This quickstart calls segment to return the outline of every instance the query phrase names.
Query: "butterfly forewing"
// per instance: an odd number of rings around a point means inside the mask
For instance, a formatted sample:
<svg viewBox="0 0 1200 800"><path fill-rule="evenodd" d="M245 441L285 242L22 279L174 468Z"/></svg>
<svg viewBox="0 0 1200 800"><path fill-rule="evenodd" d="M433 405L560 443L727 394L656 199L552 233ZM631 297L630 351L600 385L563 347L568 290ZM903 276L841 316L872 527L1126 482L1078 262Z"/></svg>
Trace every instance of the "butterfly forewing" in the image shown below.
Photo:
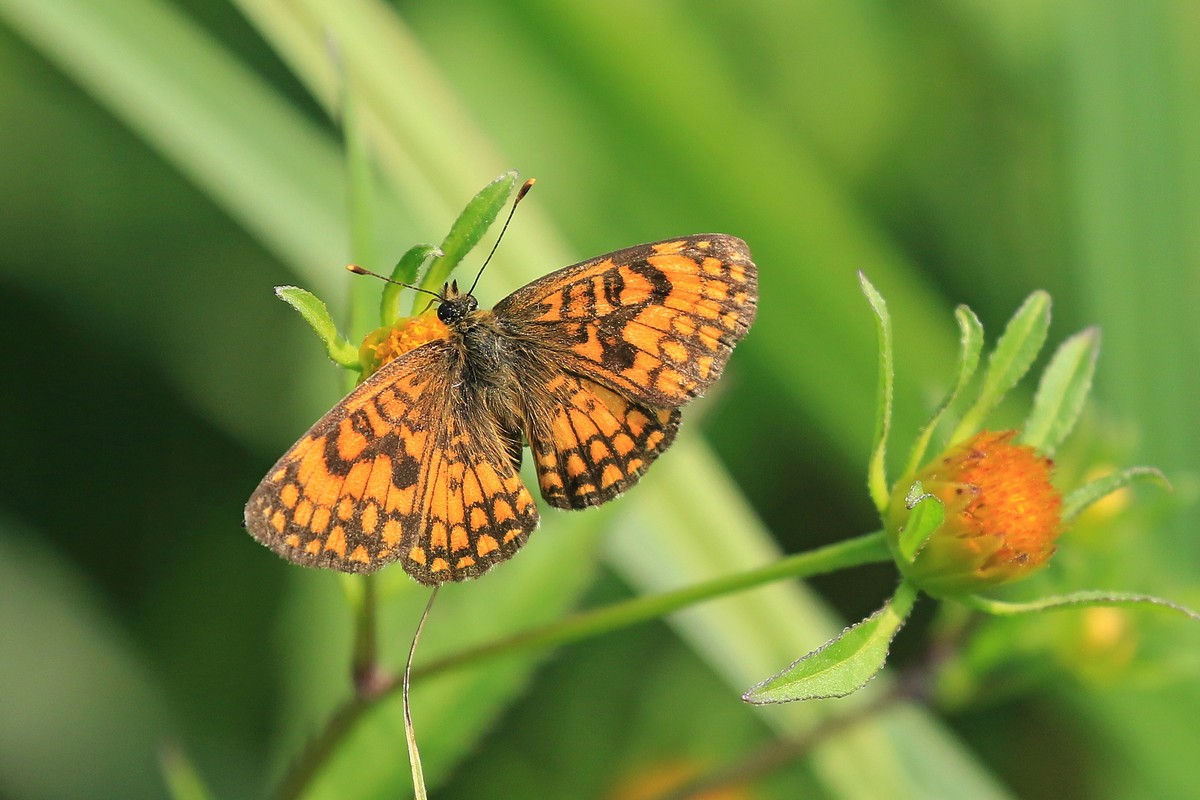
<svg viewBox="0 0 1200 800"><path fill-rule="evenodd" d="M654 243L623 250L560 270L519 289L495 307L497 315L522 320L532 329L543 329L542 337L564 348L561 366L621 392L638 403L654 407L677 407L702 393L719 377L735 344L743 337L755 317L757 298L757 272L744 241L727 235L707 234Z"/></svg>

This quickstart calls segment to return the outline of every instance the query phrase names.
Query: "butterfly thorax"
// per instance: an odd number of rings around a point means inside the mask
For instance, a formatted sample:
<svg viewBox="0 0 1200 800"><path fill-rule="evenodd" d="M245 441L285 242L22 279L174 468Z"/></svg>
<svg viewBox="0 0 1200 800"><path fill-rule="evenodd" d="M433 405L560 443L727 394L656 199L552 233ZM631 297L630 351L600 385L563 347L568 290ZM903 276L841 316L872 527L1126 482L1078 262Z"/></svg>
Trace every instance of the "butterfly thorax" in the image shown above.
<svg viewBox="0 0 1200 800"><path fill-rule="evenodd" d="M450 330L451 360L448 366L451 382L459 396L459 408L486 409L497 418L504 430L520 431L521 410L525 405L519 375L528 370L528 354L518 339L514 338L492 310L479 310L476 298L468 293L460 293L456 284L450 283L444 288L437 312L439 318Z"/></svg>

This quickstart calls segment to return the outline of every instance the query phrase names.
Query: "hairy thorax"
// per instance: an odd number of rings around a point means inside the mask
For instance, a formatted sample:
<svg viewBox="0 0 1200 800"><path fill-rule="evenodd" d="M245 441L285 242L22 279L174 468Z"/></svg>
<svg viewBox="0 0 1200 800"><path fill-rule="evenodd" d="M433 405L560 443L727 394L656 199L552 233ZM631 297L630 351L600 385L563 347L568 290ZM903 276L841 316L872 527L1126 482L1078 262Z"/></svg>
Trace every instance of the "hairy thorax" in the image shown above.
<svg viewBox="0 0 1200 800"><path fill-rule="evenodd" d="M455 366L458 388L464 399L475 402L461 407L486 408L501 421L507 431L520 431L522 427L522 411L527 404L524 382L529 382L531 371L538 372L539 359L520 337L505 329L492 311L473 311L454 324L452 336L458 361Z"/></svg>

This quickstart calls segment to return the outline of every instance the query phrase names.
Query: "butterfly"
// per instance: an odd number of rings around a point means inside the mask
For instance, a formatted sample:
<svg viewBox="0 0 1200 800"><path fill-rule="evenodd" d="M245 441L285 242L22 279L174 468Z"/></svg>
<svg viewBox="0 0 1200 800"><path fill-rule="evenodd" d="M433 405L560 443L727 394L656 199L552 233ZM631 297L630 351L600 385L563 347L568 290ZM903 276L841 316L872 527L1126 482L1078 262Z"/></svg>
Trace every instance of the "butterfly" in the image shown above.
<svg viewBox="0 0 1200 800"><path fill-rule="evenodd" d="M511 293L490 311L480 310L475 297L450 282L438 296L436 313L448 333L385 364L337 404L279 459L249 498L244 524L257 540L291 562L365 574L397 560L415 580L430 586L475 577L515 554L539 523L538 507L519 474L525 447L529 447L542 497L552 507L577 510L607 502L634 485L677 435L681 406L705 391L720 375L734 347L755 320L758 273L744 241L723 234L702 234L627 248L557 270Z"/></svg>

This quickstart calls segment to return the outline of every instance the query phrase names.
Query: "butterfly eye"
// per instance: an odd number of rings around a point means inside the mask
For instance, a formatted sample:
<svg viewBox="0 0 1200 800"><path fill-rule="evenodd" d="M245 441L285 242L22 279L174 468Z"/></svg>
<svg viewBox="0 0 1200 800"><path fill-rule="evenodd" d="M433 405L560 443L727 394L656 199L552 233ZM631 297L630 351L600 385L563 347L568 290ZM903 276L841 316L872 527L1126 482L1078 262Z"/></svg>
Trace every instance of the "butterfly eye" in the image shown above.
<svg viewBox="0 0 1200 800"><path fill-rule="evenodd" d="M461 295L444 301L438 306L437 313L439 320L448 325L458 321L477 309L478 304L473 295Z"/></svg>

